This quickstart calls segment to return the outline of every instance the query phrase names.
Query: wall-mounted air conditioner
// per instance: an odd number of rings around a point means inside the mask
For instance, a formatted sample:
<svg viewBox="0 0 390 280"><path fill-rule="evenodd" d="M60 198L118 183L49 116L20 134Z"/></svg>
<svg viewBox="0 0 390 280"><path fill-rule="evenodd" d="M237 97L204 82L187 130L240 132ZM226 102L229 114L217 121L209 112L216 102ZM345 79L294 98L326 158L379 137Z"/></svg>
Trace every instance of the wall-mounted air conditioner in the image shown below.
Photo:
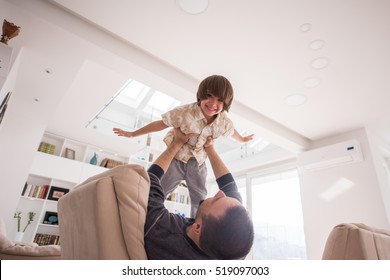
<svg viewBox="0 0 390 280"><path fill-rule="evenodd" d="M298 161L298 168L302 171L311 171L326 168L359 162L363 160L363 156L359 142L356 140L350 140L344 142L323 147L304 152L298 155L297 159Z"/></svg>

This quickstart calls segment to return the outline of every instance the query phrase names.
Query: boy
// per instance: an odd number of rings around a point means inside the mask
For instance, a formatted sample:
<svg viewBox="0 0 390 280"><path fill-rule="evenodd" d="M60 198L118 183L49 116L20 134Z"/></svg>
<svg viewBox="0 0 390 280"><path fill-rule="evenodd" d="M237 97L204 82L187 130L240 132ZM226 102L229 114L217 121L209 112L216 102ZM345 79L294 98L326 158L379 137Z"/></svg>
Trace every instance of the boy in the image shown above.
<svg viewBox="0 0 390 280"><path fill-rule="evenodd" d="M188 188L191 201L191 217L195 216L200 201L204 200L207 194L206 183L207 172L205 162L207 155L203 147L208 137L210 136L215 139L221 136L226 137L230 136L240 142L247 142L253 139L253 135L242 137L234 128L232 121L228 118L227 113L233 101L233 89L230 82L224 77L219 75L212 75L201 82L198 89L197 96L197 102L177 107L162 115L162 120L153 122L133 132L122 130L114 127L113 131L119 136L123 136L131 138L153 132L159 131L169 127L178 128L185 134L193 134L188 141L175 156L163 178L161 180L161 184L166 195L174 190L181 180L185 180ZM173 141L173 134L170 130L165 137L164 142L168 145Z"/></svg>

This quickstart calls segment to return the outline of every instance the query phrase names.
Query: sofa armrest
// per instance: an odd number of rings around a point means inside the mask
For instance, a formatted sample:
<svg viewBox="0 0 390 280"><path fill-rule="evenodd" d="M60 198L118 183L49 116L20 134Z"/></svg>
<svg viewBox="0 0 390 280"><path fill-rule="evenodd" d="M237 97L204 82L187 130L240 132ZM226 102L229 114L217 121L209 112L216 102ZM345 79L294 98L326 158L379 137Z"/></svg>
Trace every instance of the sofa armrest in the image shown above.
<svg viewBox="0 0 390 280"><path fill-rule="evenodd" d="M330 233L326 242L323 254L322 259L327 260L369 260L390 259L390 231L375 228L359 223L343 223L334 227Z"/></svg>
<svg viewBox="0 0 390 280"><path fill-rule="evenodd" d="M62 255L66 259L146 259L146 253L144 247L144 229L150 184L148 175L144 168L138 165L130 164L129 165L119 166L92 177L87 180L62 197L58 202L58 210Z"/></svg>

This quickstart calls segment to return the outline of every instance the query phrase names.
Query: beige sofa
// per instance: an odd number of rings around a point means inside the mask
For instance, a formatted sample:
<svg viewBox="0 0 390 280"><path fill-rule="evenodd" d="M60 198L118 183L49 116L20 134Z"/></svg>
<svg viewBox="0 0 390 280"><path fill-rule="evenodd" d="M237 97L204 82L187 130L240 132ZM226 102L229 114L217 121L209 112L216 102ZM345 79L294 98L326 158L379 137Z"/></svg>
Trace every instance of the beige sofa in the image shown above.
<svg viewBox="0 0 390 280"><path fill-rule="evenodd" d="M390 260L390 231L367 226L367 225L360 223L343 223L334 227L330 233L326 242L323 254L322 259L327 260Z"/></svg>
<svg viewBox="0 0 390 280"><path fill-rule="evenodd" d="M11 240L7 237L5 224L2 218L0 216L0 260L57 260L61 259L61 255L60 246L56 245L51 245L39 246L34 243L16 243Z"/></svg>
<svg viewBox="0 0 390 280"><path fill-rule="evenodd" d="M130 165L119 166L92 177L87 180L62 197L58 202L58 214L62 255L64 259L87 259L91 260L106 259L147 259L144 247L144 230L150 183L148 174L142 166L128 164Z"/></svg>

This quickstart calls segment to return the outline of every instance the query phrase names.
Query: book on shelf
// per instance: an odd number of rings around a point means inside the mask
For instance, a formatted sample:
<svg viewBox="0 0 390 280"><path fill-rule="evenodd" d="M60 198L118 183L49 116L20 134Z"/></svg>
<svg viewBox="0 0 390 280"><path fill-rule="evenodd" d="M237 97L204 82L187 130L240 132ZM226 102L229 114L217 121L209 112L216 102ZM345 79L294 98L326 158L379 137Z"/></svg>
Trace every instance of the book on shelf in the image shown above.
<svg viewBox="0 0 390 280"><path fill-rule="evenodd" d="M41 142L39 146L38 151L50 154L54 154L55 149L55 145L44 142Z"/></svg>
<svg viewBox="0 0 390 280"><path fill-rule="evenodd" d="M21 196L26 197L37 198L41 199L45 199L49 188L49 185L35 185L29 184L26 182L22 191L22 192Z"/></svg>
<svg viewBox="0 0 390 280"><path fill-rule="evenodd" d="M60 236L58 235L53 234L49 234L37 233L34 238L34 241L32 242L36 243L40 246L49 245L60 245Z"/></svg>
<svg viewBox="0 0 390 280"><path fill-rule="evenodd" d="M118 166L124 165L127 163L120 161L114 160L112 159L107 158L103 159L100 165L100 166L111 169L112 168Z"/></svg>
<svg viewBox="0 0 390 280"><path fill-rule="evenodd" d="M176 190L169 194L168 193L167 200L170 201L175 202L183 204L190 204L190 198L188 194L180 191Z"/></svg>

